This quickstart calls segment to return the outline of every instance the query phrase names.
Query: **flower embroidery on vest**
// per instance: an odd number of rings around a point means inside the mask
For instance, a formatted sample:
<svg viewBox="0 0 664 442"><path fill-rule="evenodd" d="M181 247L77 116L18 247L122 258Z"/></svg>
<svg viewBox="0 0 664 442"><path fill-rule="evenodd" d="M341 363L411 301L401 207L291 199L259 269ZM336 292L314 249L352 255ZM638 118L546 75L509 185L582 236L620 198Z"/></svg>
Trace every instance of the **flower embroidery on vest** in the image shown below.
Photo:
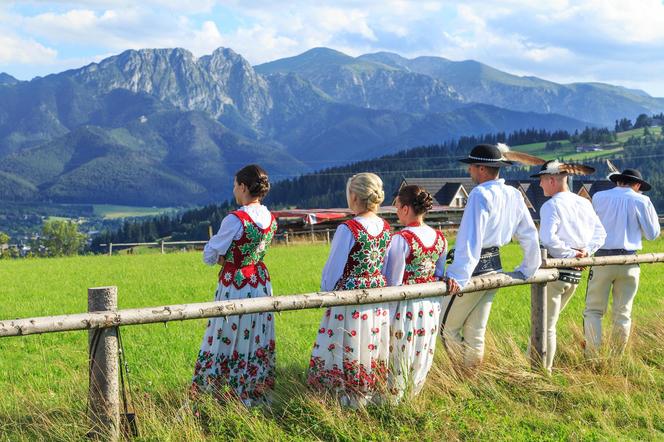
<svg viewBox="0 0 664 442"><path fill-rule="evenodd" d="M270 280L268 272L263 262L263 258L273 238L277 228L276 220L273 215L269 226L262 230L245 211L230 212L242 222L243 231L240 239L233 241L225 256L225 263L220 281L226 288L232 284L239 290L247 284L255 288L260 284L264 285Z"/></svg>
<svg viewBox="0 0 664 442"><path fill-rule="evenodd" d="M389 231L389 224L384 221L383 229L378 235L374 236L370 235L362 225L357 220L349 220L344 223L352 233L355 243L351 249L341 278L334 289L339 290L346 290L366 288L383 287L386 285L386 281L381 272L384 261L385 253L391 239L391 235Z"/></svg>
<svg viewBox="0 0 664 442"><path fill-rule="evenodd" d="M410 248L410 252L407 258L403 278L403 284L416 284L420 283L431 282L435 280L435 271L436 263L447 247L447 242L442 232L436 230L436 239L431 247L425 247L417 235L410 231L405 230L396 233L405 239Z"/></svg>

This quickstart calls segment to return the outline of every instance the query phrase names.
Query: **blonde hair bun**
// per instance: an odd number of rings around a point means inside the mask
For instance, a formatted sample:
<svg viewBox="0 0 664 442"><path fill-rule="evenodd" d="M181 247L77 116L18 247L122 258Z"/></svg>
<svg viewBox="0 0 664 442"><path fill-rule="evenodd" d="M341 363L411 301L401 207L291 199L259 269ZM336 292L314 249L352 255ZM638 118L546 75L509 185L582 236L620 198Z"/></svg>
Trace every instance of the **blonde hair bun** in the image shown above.
<svg viewBox="0 0 664 442"><path fill-rule="evenodd" d="M357 196L358 200L364 204L366 209L373 212L377 211L384 199L383 183L381 179L378 175L372 173L364 172L352 176L349 180L347 186L347 191L351 192Z"/></svg>

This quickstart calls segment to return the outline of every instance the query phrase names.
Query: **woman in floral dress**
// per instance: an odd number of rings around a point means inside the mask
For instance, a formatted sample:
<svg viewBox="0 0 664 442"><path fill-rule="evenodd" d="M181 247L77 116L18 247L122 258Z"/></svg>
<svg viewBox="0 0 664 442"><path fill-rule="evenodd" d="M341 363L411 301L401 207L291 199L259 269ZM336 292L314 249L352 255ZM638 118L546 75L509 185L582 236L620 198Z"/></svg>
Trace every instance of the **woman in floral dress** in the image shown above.
<svg viewBox="0 0 664 442"><path fill-rule="evenodd" d="M444 274L445 256L447 242L442 233L424 224L424 216L432 207L432 196L421 187L414 185L409 185L401 188L396 200L397 214L399 222L406 227L394 235L388 250L383 271L390 286L431 282L438 280ZM413 397L420 391L432 364L440 319L441 297L400 301L391 308L390 345L390 361L388 381L389 391L396 402L405 396Z"/></svg>
<svg viewBox="0 0 664 442"><path fill-rule="evenodd" d="M265 401L274 386L275 362L275 338L273 313L255 313L228 317L212 318L208 323L195 367L192 390L209 392L219 399L238 398L247 406ZM275 218L261 202L269 190L270 185L267 174L259 165L249 165L240 170L235 177L233 193L240 208L225 217L217 234L211 238L204 248L204 263L211 265L220 264L221 269L214 301L220 301L272 296L272 289L268 272L263 262L263 258L277 228Z"/></svg>
<svg viewBox="0 0 664 442"><path fill-rule="evenodd" d="M378 399L385 386L388 357L389 319L388 303L367 305L328 308L323 315L310 361L308 382L313 388L327 390L338 396L341 404L356 407L372 399ZM352 177L347 183L347 196L349 207L356 216L338 227L333 239L329 256L323 271L321 287L323 291L383 287L387 284L381 271L387 247L390 241L389 224L375 214L384 198L382 182L378 176L370 173L360 173Z"/></svg>

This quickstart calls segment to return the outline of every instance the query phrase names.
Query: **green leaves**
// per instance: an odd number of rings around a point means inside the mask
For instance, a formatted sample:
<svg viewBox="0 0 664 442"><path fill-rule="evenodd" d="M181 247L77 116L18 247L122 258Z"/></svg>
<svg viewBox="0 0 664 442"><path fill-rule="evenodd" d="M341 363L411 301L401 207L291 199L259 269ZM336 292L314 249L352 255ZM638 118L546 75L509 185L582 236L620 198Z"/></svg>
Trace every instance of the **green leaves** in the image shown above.
<svg viewBox="0 0 664 442"><path fill-rule="evenodd" d="M44 222L41 236L40 245L44 246L48 256L67 256L76 255L83 247L85 243L85 235L79 232L76 224L70 221L54 220Z"/></svg>

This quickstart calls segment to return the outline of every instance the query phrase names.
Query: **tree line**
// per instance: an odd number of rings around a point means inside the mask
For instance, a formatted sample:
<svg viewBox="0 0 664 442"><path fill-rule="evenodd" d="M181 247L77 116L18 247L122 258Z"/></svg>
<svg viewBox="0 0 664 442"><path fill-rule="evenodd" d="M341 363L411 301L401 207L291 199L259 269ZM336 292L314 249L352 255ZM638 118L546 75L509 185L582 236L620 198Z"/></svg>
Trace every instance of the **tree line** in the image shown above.
<svg viewBox="0 0 664 442"><path fill-rule="evenodd" d="M465 168L456 161L475 145L481 143L517 145L546 142L547 149L556 149L568 140L574 143L604 143L616 140L616 133L607 129L586 127L583 131L567 132L529 129L512 132L463 137L453 141L408 149L378 158L330 168L274 183L265 203L273 209L296 207L303 208L346 207L345 183L349 176L362 171L371 171L380 175L384 182L387 204L391 203L398 186L404 178L449 177L467 176ZM126 221L118 228L105 230L94 238L88 246L74 223L62 221L48 221L44 224L41 235L31 243L32 255L53 256L76 254L86 250L99 253L107 249L99 244L135 242L151 242L168 237L172 240L204 240L208 238L210 226L216 230L227 213L235 208L234 201L227 201L221 204L213 204L174 215L165 215ZM664 129L655 130L643 125L643 135L630 137L624 144L625 158L612 160L619 168L638 166L653 185L653 189L649 194L659 212L664 210L664 163L661 158L664 154ZM528 179L531 171L527 168L511 168L509 172L509 179ZM584 161L597 169L596 177L606 176L608 172L605 160ZM0 232L0 257L16 252L2 246L10 241L9 236Z"/></svg>
<svg viewBox="0 0 664 442"><path fill-rule="evenodd" d="M360 171L371 171L380 175L384 182L386 201L390 203L403 177L440 177L441 173L447 176L465 176L465 169L455 160L475 145L482 143L516 145L569 139L572 135L565 130L549 131L538 129L525 129L508 133L502 132L477 136L468 136L439 144L420 146L377 158L325 169L274 183L265 201L270 208L287 208L292 207L305 208L346 207L345 185L347 178ZM154 217L146 220L128 220L117 230L103 232L92 241L91 250L101 253L105 248L99 244L131 242L150 242L169 236L174 240L207 240L210 226L216 230L227 213L235 208L234 201L227 201L221 204L214 204L187 211L178 215Z"/></svg>

